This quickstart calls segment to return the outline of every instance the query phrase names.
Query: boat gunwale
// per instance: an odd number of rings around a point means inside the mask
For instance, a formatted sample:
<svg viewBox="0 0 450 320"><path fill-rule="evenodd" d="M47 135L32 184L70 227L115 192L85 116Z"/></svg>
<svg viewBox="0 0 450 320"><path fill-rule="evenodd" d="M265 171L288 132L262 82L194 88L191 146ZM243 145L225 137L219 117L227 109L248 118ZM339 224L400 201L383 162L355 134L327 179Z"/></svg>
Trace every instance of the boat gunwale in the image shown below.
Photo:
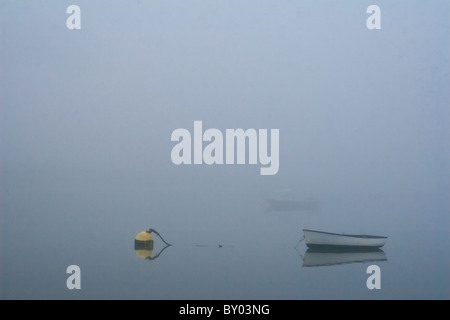
<svg viewBox="0 0 450 320"><path fill-rule="evenodd" d="M339 236L343 236L356 238L375 239L386 239L389 237L385 236L367 235L363 235L347 234L343 234L328 232L315 230L307 229L303 229L303 232L307 231L308 232L312 232L326 234Z"/></svg>

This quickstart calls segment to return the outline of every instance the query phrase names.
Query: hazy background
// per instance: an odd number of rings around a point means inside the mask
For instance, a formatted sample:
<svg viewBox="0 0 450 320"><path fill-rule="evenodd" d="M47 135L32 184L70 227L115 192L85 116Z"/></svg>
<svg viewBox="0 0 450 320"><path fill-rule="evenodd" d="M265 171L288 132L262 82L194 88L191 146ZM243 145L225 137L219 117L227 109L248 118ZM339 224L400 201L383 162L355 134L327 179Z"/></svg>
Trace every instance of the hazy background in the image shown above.
<svg viewBox="0 0 450 320"><path fill-rule="evenodd" d="M1 234L0 297L6 299L29 298L118 298L182 299L213 298L238 299L359 298L449 298L449 246L450 152L449 143L450 53L449 1L115 1L0 1L0 86ZM259 176L260 165L173 165L170 158L172 130L185 127L193 133L193 120L203 120L203 128L280 129L280 169L276 176ZM367 264L305 269L294 246L302 236L302 227L335 232L381 234L390 237L384 249L389 259L379 264L382 270L382 291L370 291L365 287ZM313 196L321 201L320 212L265 212L265 200L283 189L290 189L301 198ZM173 245L153 261L143 260L133 252L134 235L153 227ZM82 269L82 291L67 291L65 269L73 263ZM66 8L73 3L81 7L81 30L66 29ZM366 29L366 8L373 3L381 7L381 30Z"/></svg>

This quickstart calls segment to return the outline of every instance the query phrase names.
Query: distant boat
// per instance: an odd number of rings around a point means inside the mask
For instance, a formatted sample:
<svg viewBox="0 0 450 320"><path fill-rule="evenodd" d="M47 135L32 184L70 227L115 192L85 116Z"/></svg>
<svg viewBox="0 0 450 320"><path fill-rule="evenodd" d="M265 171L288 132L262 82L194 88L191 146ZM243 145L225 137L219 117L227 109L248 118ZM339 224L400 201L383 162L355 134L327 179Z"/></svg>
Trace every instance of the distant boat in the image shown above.
<svg viewBox="0 0 450 320"><path fill-rule="evenodd" d="M355 263L360 263L380 261L386 261L387 259L385 254L383 250L377 248L370 250L344 250L346 249L339 250L327 249L329 250L314 249L308 248L303 258L303 267L307 267L326 266L346 264Z"/></svg>
<svg viewBox="0 0 450 320"><path fill-rule="evenodd" d="M379 248L385 245L387 238L386 236L367 235L362 235L342 234L327 232L305 229L303 229L304 237L305 242L308 248L331 248L362 249L368 249Z"/></svg>
<svg viewBox="0 0 450 320"><path fill-rule="evenodd" d="M315 199L297 200L272 199L267 199L268 207L268 211L284 211L307 210L315 210L319 208L319 201Z"/></svg>

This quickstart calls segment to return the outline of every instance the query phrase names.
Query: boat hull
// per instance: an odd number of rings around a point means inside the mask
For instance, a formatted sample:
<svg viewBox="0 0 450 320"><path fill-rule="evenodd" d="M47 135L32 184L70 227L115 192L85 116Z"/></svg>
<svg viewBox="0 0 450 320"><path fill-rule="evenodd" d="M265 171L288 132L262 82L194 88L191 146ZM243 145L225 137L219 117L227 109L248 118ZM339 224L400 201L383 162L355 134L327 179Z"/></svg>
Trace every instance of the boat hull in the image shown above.
<svg viewBox="0 0 450 320"><path fill-rule="evenodd" d="M387 237L383 236L365 235L353 235L341 234L319 231L305 229L303 230L306 244L309 248L332 248L336 249L341 248L346 249L350 249L352 248L356 250L361 249L367 250L373 248L379 248L385 245Z"/></svg>

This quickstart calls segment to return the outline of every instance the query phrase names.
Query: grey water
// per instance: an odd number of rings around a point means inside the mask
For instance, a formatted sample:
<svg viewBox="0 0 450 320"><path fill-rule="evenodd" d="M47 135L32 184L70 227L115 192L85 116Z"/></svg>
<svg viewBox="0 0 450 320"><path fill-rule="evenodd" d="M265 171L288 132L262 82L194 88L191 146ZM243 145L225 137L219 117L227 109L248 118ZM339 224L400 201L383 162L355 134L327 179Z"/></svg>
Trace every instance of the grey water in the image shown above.
<svg viewBox="0 0 450 320"><path fill-rule="evenodd" d="M131 174L126 177L93 177L89 173L82 177L78 174L54 176L36 174L30 181L5 174L4 178L10 187L3 191L2 234L2 298L11 299L381 299L447 299L449 292L447 227L441 220L444 200L430 196L387 194L369 197L359 194L335 196L319 195L320 209L312 211L268 211L264 204L270 193L258 184L261 177L229 174L226 178L207 179L214 175L197 172L199 178L197 182L166 174L148 175L147 179ZM325 231L385 235L389 238L383 249L386 260L311 267L302 266L307 247L301 241L303 228L313 228ZM137 233L153 227L172 245L168 247L155 235L153 251L143 255L134 250L134 239ZM66 286L68 265L79 265L81 272L81 290L69 290ZM368 265L379 265L381 272L381 289L369 290L366 285Z"/></svg>
<svg viewBox="0 0 450 320"><path fill-rule="evenodd" d="M381 1L381 30L369 30L366 26L368 3L335 1L284 1L76 1L81 10L81 30L67 29L67 5L59 1L37 2L0 1L0 299L446 299L450 298L449 253L450 174L449 121L449 2ZM193 133L193 121L203 121L203 129L279 129L279 170L276 175L260 176L260 164L224 165L176 165L171 161L172 131L182 127ZM302 240L304 228L340 233L381 235L389 237L379 256L366 262L367 255L353 255L344 263L337 263L333 255L321 255L322 265L311 266L311 256ZM314 198L320 202L316 210L268 211L268 200L287 190L294 200ZM172 246L168 247L155 235L153 251L134 250L135 235L153 227ZM81 289L67 289L68 266L79 265ZM379 265L381 289L369 289L367 268L372 265Z"/></svg>

